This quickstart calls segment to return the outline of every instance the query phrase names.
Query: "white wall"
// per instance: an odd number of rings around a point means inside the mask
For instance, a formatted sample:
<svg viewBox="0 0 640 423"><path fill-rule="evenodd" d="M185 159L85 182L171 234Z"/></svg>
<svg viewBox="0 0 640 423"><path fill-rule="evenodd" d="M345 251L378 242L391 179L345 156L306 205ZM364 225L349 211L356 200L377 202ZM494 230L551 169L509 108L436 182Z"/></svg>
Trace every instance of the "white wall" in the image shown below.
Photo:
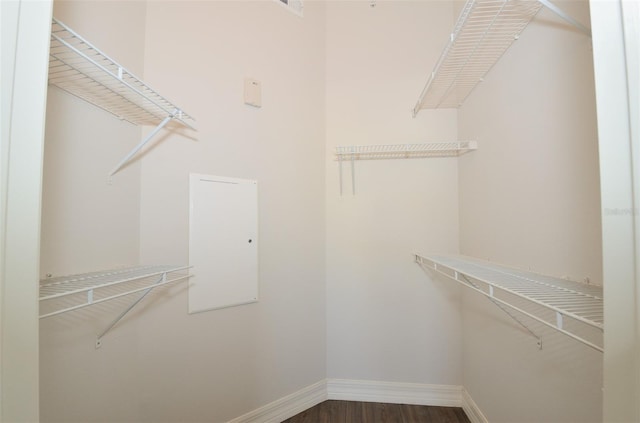
<svg viewBox="0 0 640 423"><path fill-rule="evenodd" d="M140 164L136 162L115 175L109 185L107 177L116 164L140 141L141 128L125 122L55 87L50 87L47 109L43 201L41 276L73 274L137 263L139 243ZM54 6L54 16L135 74L142 75L143 67L145 1L98 1L94 2L74 1L57 1ZM119 31L112 31L115 24Z"/></svg>
<svg viewBox="0 0 640 423"><path fill-rule="evenodd" d="M327 99L326 103L327 151L327 288L328 378L340 378L455 385L462 383L460 342L461 338L457 287L432 281L413 261L412 252L458 253L458 191L457 160L452 158L434 159L361 161L355 163L356 195L352 196L350 165L344 164L343 197L339 193L339 169L332 156L335 146L434 142L456 140L456 110L424 113L413 120L411 110L428 75L428 69L437 60L452 24L452 5L446 2L378 2L375 8L362 1L343 1L327 3Z"/></svg>
<svg viewBox="0 0 640 423"><path fill-rule="evenodd" d="M178 287L141 317L141 332L139 340L140 369L148 388L140 395L143 421L226 421L325 378L324 231L324 54L324 4L307 2L302 20L273 1L229 2L149 2L148 6L145 79L197 118L197 141L186 136L170 136L144 158L142 172L141 235L141 262L188 262L188 174L192 172L258 180L259 197L259 303L186 316L187 289ZM262 108L256 108L243 104L243 78L251 77L262 81Z"/></svg>
<svg viewBox="0 0 640 423"><path fill-rule="evenodd" d="M176 288L174 297L158 305L156 310L142 316L144 331L140 338L140 355L148 358L139 368L150 385L140 400L146 421L226 421L322 379L325 373L324 304L324 217L322 152L324 139L323 80L324 58L318 52L323 50L324 9L321 4L309 3L303 20L273 2L150 2L147 15L146 78L154 86L163 86L163 92L197 118L197 141L174 135L146 157L143 164L141 224L141 262L186 262L188 257L188 172L257 179L259 186L259 281L260 299L259 303L186 316L187 296L184 288ZM262 81L263 108L257 109L243 104L243 77L252 77Z"/></svg>
<svg viewBox="0 0 640 423"><path fill-rule="evenodd" d="M599 174L592 56L590 38L569 27L544 8L467 100L459 112L459 134L462 139L477 138L479 151L461 158L459 164L460 186L460 253L556 276L602 284ZM467 292L464 297L464 385L490 422L600 421L602 412L602 354L561 335L532 325L543 337L543 351L538 351L534 340L485 299ZM584 24L589 22L588 2L562 1L557 4Z"/></svg>

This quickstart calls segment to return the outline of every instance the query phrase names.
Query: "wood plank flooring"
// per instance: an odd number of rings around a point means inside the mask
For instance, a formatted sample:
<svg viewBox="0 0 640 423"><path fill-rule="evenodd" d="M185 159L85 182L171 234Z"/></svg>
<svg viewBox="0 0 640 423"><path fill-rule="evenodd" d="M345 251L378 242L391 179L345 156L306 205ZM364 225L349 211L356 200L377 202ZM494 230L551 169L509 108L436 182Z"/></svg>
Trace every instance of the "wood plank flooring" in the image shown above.
<svg viewBox="0 0 640 423"><path fill-rule="evenodd" d="M453 407L443 407L380 403L345 401L327 400L281 423L428 423L471 423L461 408Z"/></svg>

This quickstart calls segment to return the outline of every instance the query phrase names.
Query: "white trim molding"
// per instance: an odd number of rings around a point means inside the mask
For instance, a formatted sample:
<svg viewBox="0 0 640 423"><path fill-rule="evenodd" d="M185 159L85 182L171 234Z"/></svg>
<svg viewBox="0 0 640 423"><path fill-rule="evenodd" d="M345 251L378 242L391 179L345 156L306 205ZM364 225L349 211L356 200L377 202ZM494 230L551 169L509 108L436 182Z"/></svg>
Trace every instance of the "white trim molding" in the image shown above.
<svg viewBox="0 0 640 423"><path fill-rule="evenodd" d="M636 183L640 174L640 121L638 110L640 106L638 75L640 68L640 40L640 9L635 1L622 0L612 1L590 0L590 13L593 36L593 54L598 128L600 184L602 215L602 255L604 298L604 343L606 347L603 359L603 422L640 422L640 324L638 318L640 311L640 186Z"/></svg>
<svg viewBox="0 0 640 423"><path fill-rule="evenodd" d="M326 379L318 382L268 404L234 419L230 420L228 423L279 423L326 400L327 396Z"/></svg>
<svg viewBox="0 0 640 423"><path fill-rule="evenodd" d="M328 379L327 384L327 395L328 399L355 401L375 402L405 404L461 407L461 401L462 387L455 385L438 385L360 380Z"/></svg>
<svg viewBox="0 0 640 423"><path fill-rule="evenodd" d="M373 402L435 406L461 407L469 418L472 423L489 423L469 394L461 385L440 385L362 380L332 379L326 379L313 384L293 393L234 419L226 423L279 423L326 400L335 400Z"/></svg>
<svg viewBox="0 0 640 423"><path fill-rule="evenodd" d="M472 423L489 423L487 419L472 398L466 389L463 388L461 393L462 395L461 401L462 403L461 405L465 413L471 422Z"/></svg>
<svg viewBox="0 0 640 423"><path fill-rule="evenodd" d="M0 1L2 58L0 68L2 91L0 121L0 225L0 422L39 422L39 353L38 288L40 253L41 204L48 61L53 0L39 1L18 0L14 1Z"/></svg>

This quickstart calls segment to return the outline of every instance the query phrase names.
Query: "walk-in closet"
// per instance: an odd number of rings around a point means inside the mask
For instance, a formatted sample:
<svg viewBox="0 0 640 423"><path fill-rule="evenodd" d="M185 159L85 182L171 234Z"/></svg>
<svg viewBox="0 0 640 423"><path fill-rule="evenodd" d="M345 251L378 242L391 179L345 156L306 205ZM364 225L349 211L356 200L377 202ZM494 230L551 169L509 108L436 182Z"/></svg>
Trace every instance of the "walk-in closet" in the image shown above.
<svg viewBox="0 0 640 423"><path fill-rule="evenodd" d="M166 0L9 0L1 3L3 45L2 252L1 419L7 422L177 422L248 423L385 419L390 422L467 421L474 423L634 422L640 420L640 299L637 171L640 167L638 120L640 5L628 0Z"/></svg>

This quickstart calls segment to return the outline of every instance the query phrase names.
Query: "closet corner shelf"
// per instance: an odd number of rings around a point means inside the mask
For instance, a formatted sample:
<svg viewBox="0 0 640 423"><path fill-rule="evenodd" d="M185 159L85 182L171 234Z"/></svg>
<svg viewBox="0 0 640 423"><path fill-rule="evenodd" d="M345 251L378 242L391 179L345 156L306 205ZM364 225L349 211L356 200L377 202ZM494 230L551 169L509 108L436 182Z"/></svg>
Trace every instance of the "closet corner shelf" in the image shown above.
<svg viewBox="0 0 640 423"><path fill-rule="evenodd" d="M414 144L363 145L357 146L337 146L335 152L336 159L339 163L340 196L343 194L343 176L342 161L351 161L352 191L355 196L355 169L354 160L361 160L405 159L418 158L447 157L456 157L473 150L477 149L477 141L456 141L452 142L445 142Z"/></svg>
<svg viewBox="0 0 640 423"><path fill-rule="evenodd" d="M99 348L101 338L154 288L185 280L192 276L189 272L190 266L156 265L158 266L138 266L74 275L42 279L39 286L40 319L47 318L137 293L141 293L139 297L104 330L98 337L96 345Z"/></svg>
<svg viewBox="0 0 640 423"><path fill-rule="evenodd" d="M447 45L441 54L413 110L414 118L421 109L456 108L460 106L475 87L480 82L536 15L543 5L566 21L589 36L590 30L562 11L549 0L467 0L451 34Z"/></svg>
<svg viewBox="0 0 640 423"><path fill-rule="evenodd" d="M182 126L195 130L191 123L195 119L151 88L130 72L57 19L53 18L52 23L48 81L50 85L56 86L124 120L136 125L151 125L157 127L110 175L115 174L129 159L141 149L152 136L172 120Z"/></svg>
<svg viewBox="0 0 640 423"><path fill-rule="evenodd" d="M483 295L488 298L537 338L540 338L520 320L506 309L513 310L566 335L598 351L603 352L602 336L604 325L602 287L547 276L498 265L492 263L459 256L424 256L415 254L416 262L425 269L439 273Z"/></svg>
<svg viewBox="0 0 640 423"><path fill-rule="evenodd" d="M477 141L458 141L454 142L446 142L415 144L366 145L356 146L337 146L335 154L338 161L349 160L368 160L391 159L425 158L432 157L447 157L458 156L467 152L477 149Z"/></svg>

